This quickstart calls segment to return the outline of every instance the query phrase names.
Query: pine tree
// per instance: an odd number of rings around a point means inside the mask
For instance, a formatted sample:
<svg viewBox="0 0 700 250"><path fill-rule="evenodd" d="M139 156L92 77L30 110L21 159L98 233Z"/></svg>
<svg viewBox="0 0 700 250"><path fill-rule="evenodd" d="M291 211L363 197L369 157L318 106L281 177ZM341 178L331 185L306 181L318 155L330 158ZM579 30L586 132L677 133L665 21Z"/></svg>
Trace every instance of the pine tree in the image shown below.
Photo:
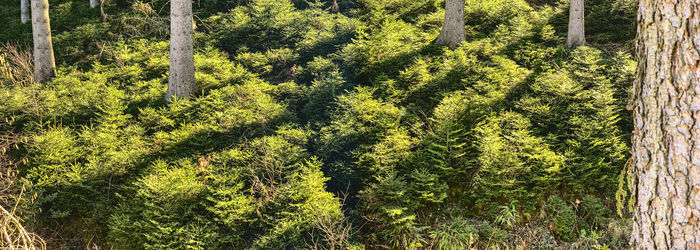
<svg viewBox="0 0 700 250"><path fill-rule="evenodd" d="M174 97L185 98L194 94L196 88L195 83L194 67L193 44L193 33L192 4L190 0L171 0L171 30L170 53L170 65L169 84L165 99L170 102Z"/></svg>
<svg viewBox="0 0 700 250"><path fill-rule="evenodd" d="M29 11L30 5L30 1L28 0L20 0L21 12L21 21L22 23L26 23L29 21L30 17Z"/></svg>
<svg viewBox="0 0 700 250"><path fill-rule="evenodd" d="M445 13L445 17L442 31L435 42L438 44L446 45L453 49L459 46L460 43L464 41L466 36L465 33L464 10L464 0L446 0Z"/></svg>
<svg viewBox="0 0 700 250"><path fill-rule="evenodd" d="M49 5L48 0L32 0L32 26L33 30L34 52L35 80L36 82L41 83L47 81L56 74L56 69L52 42L50 25L49 10Z"/></svg>
<svg viewBox="0 0 700 250"><path fill-rule="evenodd" d="M334 12L338 12L339 10L339 6L337 0L333 0L333 3L331 9Z"/></svg>
<svg viewBox="0 0 700 250"><path fill-rule="evenodd" d="M568 29L567 46L572 49L581 46L585 44L585 36L584 13L584 0L571 0L570 5L569 24Z"/></svg>
<svg viewBox="0 0 700 250"><path fill-rule="evenodd" d="M700 141L699 117L700 105L700 92L696 89L700 81L700 54L697 37L700 32L700 3L696 0L663 1L659 0L640 1L637 38L638 73L633 88L633 99L629 106L633 109L635 122L632 138L632 164L630 170L633 180L630 189L636 204L633 214L633 231L630 244L639 249L697 249L700 244L700 169L698 159L700 152L697 145Z"/></svg>

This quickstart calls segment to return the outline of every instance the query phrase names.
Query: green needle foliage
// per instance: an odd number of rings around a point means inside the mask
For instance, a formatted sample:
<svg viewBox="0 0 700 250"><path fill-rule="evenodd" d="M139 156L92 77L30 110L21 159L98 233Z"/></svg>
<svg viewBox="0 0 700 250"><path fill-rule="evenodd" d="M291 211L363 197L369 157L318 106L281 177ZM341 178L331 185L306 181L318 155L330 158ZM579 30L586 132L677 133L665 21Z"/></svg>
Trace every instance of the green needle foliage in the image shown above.
<svg viewBox="0 0 700 250"><path fill-rule="evenodd" d="M465 0L466 41L454 50L433 44L443 25L443 0L338 0L338 11L331 0L194 1L196 92L191 98L164 103L169 71L169 1L105 1L105 22L98 9L90 9L87 1L52 0L50 12L58 74L46 84L31 84L31 25L19 23L19 3L1 0L8 7L0 10L0 63L0 140L9 134L13 140L1 144L0 169L19 173L9 182L24 185L24 196L12 188L7 196L20 202L16 212L28 230L45 237L49 248L180 249L397 249L626 248L630 228L625 175L632 125L630 113L625 109L636 66L631 51L636 9L632 0L586 0L587 45L571 51L564 46L568 16L568 0Z"/></svg>

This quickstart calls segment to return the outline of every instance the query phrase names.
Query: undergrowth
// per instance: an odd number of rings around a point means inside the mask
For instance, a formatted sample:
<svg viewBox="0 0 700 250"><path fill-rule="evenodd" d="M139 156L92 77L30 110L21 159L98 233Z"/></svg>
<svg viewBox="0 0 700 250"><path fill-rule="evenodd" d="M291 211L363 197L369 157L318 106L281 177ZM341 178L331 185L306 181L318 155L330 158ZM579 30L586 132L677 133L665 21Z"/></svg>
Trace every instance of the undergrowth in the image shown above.
<svg viewBox="0 0 700 250"><path fill-rule="evenodd" d="M19 24L15 6L1 11L0 16L9 27L0 31L0 41L10 42L0 50L0 161L0 170L15 172L0 174L12 187L0 186L0 201L20 201L16 212L26 229L46 237L49 248L182 249L252 248L267 249L344 249L595 248L599 249L626 248L630 225L627 213L614 213L620 176L628 155L631 118L625 107L635 67L629 47L634 35L634 6L627 0L586 2L590 45L573 50L565 48L567 1L465 0L467 41L454 51L434 44L443 20L441 0L341 0L339 12L332 9L332 1L204 1L195 3L195 61L197 94L168 104L163 101L168 79L168 3L164 1L107 1L105 23L87 3L65 0L50 3L58 70L57 77L45 84L32 84L29 25ZM24 198L18 199L21 185L26 189Z"/></svg>

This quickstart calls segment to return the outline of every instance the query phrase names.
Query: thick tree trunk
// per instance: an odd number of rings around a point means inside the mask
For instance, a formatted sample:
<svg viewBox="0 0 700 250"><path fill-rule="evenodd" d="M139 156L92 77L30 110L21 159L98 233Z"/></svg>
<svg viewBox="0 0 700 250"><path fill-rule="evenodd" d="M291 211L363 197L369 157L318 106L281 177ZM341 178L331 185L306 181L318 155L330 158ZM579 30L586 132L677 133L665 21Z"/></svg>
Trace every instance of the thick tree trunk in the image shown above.
<svg viewBox="0 0 700 250"><path fill-rule="evenodd" d="M166 95L166 100L171 101L173 97L184 98L191 96L195 91L194 61L193 54L193 37L192 39L193 30L192 7L191 0L171 0L171 30L170 53L170 68L168 89Z"/></svg>
<svg viewBox="0 0 700 250"><path fill-rule="evenodd" d="M32 0L32 24L33 32L34 54L35 80L36 82L41 83L50 80L50 78L54 76L56 71L55 66L54 54L52 44L49 14L49 5L48 0Z"/></svg>
<svg viewBox="0 0 700 250"><path fill-rule="evenodd" d="M90 6L91 8L95 8L99 6L99 4L100 0L90 0Z"/></svg>
<svg viewBox="0 0 700 250"><path fill-rule="evenodd" d="M570 0L570 10L568 30L567 45L570 48L574 48L585 45L585 36L584 13L584 0Z"/></svg>
<svg viewBox="0 0 700 250"><path fill-rule="evenodd" d="M28 0L20 0L21 12L21 21L24 25L25 24L30 20L30 14L29 10L30 6L30 1Z"/></svg>
<svg viewBox="0 0 700 250"><path fill-rule="evenodd" d="M632 246L637 249L700 249L700 0L640 0L637 53L638 59L638 73L633 92L634 98L629 107L633 109L635 126L632 139L633 146L630 173L634 179L630 186L636 206L633 215L633 233L631 239Z"/></svg>
<svg viewBox="0 0 700 250"><path fill-rule="evenodd" d="M459 46L461 42L465 41L465 35L464 10L465 4L464 0L446 0L445 13L445 18L442 30L436 41L437 45L438 44L446 45L453 49Z"/></svg>

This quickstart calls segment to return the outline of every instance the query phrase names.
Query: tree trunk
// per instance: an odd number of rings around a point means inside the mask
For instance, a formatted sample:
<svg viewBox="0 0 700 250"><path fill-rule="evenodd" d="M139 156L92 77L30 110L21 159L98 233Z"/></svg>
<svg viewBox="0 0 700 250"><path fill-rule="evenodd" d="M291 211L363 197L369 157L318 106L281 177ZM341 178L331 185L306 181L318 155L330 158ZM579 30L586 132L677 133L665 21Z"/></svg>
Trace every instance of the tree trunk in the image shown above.
<svg viewBox="0 0 700 250"><path fill-rule="evenodd" d="M32 0L32 24L33 32L34 54L35 80L38 84L49 80L54 76L56 71L55 66L54 54L52 44L49 14L49 5L48 0Z"/></svg>
<svg viewBox="0 0 700 250"><path fill-rule="evenodd" d="M99 6L99 4L100 0L90 0L90 6L91 8L95 8Z"/></svg>
<svg viewBox="0 0 700 250"><path fill-rule="evenodd" d="M640 0L637 51L638 63L637 79L633 87L633 100L629 106L634 112L635 127L632 138L632 165L629 172L633 178L630 187L634 200L632 246L637 249L700 249L700 0Z"/></svg>
<svg viewBox="0 0 700 250"><path fill-rule="evenodd" d="M570 9L568 31L567 46L572 49L585 45L585 35L584 12L584 0L570 0Z"/></svg>
<svg viewBox="0 0 700 250"><path fill-rule="evenodd" d="M437 45L438 44L446 45L453 49L459 46L461 42L465 41L465 35L464 10L465 4L464 0L446 0L445 13L445 18L443 28L441 32L436 41Z"/></svg>
<svg viewBox="0 0 700 250"><path fill-rule="evenodd" d="M339 10L339 6L337 2L337 0L333 0L333 3L331 9L332 12L338 12Z"/></svg>
<svg viewBox="0 0 700 250"><path fill-rule="evenodd" d="M194 61L193 54L193 37L192 39L193 30L192 7L191 0L171 0L171 30L170 53L170 68L168 89L166 95L166 100L171 101L173 97L184 98L191 96L195 91Z"/></svg>
<svg viewBox="0 0 700 250"><path fill-rule="evenodd" d="M30 14L29 10L30 6L30 1L28 0L20 0L21 12L21 21L24 25L25 24L30 20Z"/></svg>
<svg viewBox="0 0 700 250"><path fill-rule="evenodd" d="M107 16L104 10L104 7L106 0L98 0L99 2L100 11L101 17L103 22L107 22Z"/></svg>

